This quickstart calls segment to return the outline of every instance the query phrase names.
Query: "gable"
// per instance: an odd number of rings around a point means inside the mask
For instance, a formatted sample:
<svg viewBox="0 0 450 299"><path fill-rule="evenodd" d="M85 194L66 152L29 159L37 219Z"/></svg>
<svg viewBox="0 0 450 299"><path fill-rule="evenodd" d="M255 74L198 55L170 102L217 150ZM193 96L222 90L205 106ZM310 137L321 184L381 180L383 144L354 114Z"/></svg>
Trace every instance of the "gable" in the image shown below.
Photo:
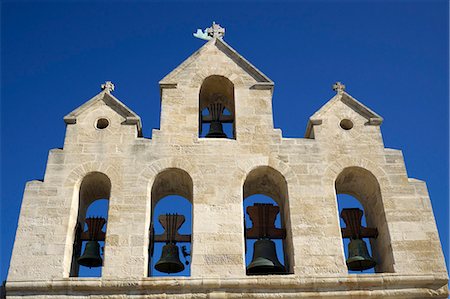
<svg viewBox="0 0 450 299"><path fill-rule="evenodd" d="M349 94L344 91L338 93L316 112L309 119L305 135L305 138L313 138L312 134L312 130L313 126L322 124L322 121L326 116L332 109L332 108L341 103L345 104L347 107L355 112L359 115L367 120L366 124L371 125L378 126L382 124L383 118L372 110L354 98Z"/></svg>
<svg viewBox="0 0 450 299"><path fill-rule="evenodd" d="M102 102L116 112L116 113L125 118L124 124L131 125L136 125L138 132L138 136L142 136L142 129L141 120L139 116L115 97L108 91L104 90L79 107L74 110L65 116L64 120L66 124L74 124L77 122L77 118L82 114L90 110L95 108L100 102Z"/></svg>
<svg viewBox="0 0 450 299"><path fill-rule="evenodd" d="M270 79L224 41L220 38L213 38L195 52L171 72L162 79L159 83L161 87L176 85L180 78L182 71L186 69L190 65L200 59L204 55L208 55L207 52L213 47L217 49L217 52L226 56L232 60L235 64L256 81L254 87L257 88L273 88L274 82Z"/></svg>

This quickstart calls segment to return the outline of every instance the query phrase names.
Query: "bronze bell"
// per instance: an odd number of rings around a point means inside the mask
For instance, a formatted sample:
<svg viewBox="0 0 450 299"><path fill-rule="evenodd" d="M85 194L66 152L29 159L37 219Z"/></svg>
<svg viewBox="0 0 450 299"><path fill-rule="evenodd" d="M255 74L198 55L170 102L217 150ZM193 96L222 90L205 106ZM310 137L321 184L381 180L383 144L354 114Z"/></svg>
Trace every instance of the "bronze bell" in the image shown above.
<svg viewBox="0 0 450 299"><path fill-rule="evenodd" d="M348 269L354 271L361 271L365 270L370 269L376 266L376 262L369 254L365 241L361 239L351 239L351 240L348 246L348 258L346 262Z"/></svg>
<svg viewBox="0 0 450 299"><path fill-rule="evenodd" d="M167 244L163 246L163 247L161 256L159 260L155 265L155 269L160 272L167 273L177 273L183 271L185 267L184 266L179 257L179 249L177 245L173 244Z"/></svg>
<svg viewBox="0 0 450 299"><path fill-rule="evenodd" d="M91 268L94 267L98 267L102 266L102 259L100 253L100 244L96 241L88 241L86 244L85 248L84 253L82 256L77 259L78 264L82 265L83 266Z"/></svg>
<svg viewBox="0 0 450 299"><path fill-rule="evenodd" d="M210 124L210 126L209 131L205 137L208 138L227 138L227 136L224 132L222 123L219 121L212 121Z"/></svg>
<svg viewBox="0 0 450 299"><path fill-rule="evenodd" d="M279 261L277 257L276 252L275 244L273 241L265 239L261 239L256 241L254 245L254 249L252 261L247 268L247 274L261 275L262 274L273 274L286 273L286 269Z"/></svg>

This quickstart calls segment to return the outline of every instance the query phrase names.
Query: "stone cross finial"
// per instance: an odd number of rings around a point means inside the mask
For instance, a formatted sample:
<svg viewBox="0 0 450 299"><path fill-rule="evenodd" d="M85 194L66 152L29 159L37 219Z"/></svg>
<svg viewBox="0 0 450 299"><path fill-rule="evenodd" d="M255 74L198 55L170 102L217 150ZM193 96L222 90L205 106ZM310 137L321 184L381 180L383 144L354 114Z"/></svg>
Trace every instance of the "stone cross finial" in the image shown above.
<svg viewBox="0 0 450 299"><path fill-rule="evenodd" d="M206 32L207 31L208 36L210 36L214 38L223 38L223 37L225 33L225 28L221 27L220 25L213 22L212 26L208 28L207 28Z"/></svg>
<svg viewBox="0 0 450 299"><path fill-rule="evenodd" d="M101 89L104 90L109 93L113 91L114 91L115 86L114 85L111 81L107 81L103 84L101 84Z"/></svg>
<svg viewBox="0 0 450 299"><path fill-rule="evenodd" d="M340 82L335 82L337 83L334 83L332 87L334 91L335 91L339 94L341 94L345 89L345 85Z"/></svg>

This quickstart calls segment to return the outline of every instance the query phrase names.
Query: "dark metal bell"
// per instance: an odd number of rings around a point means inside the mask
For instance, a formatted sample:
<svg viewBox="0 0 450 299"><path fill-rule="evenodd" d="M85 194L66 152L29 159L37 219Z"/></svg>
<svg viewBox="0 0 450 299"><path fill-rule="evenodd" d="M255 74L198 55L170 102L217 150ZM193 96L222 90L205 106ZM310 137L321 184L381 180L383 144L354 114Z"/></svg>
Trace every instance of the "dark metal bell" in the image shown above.
<svg viewBox="0 0 450 299"><path fill-rule="evenodd" d="M346 262L348 269L354 271L361 271L365 270L370 269L376 266L376 262L369 254L365 241L361 239L352 239L348 246L348 258Z"/></svg>
<svg viewBox="0 0 450 299"><path fill-rule="evenodd" d="M159 261L155 265L155 269L161 272L166 273L177 273L183 271L185 267L184 266L179 257L179 249L177 245L173 244L167 244L163 246L161 257Z"/></svg>
<svg viewBox="0 0 450 299"><path fill-rule="evenodd" d="M77 259L78 264L82 265L83 266L91 268L94 267L98 267L102 266L102 259L100 253L100 244L96 241L88 241L86 244L85 248L84 253L82 256Z"/></svg>
<svg viewBox="0 0 450 299"><path fill-rule="evenodd" d="M247 268L247 274L261 275L262 274L273 274L286 273L286 269L279 261L277 257L276 252L275 244L272 240L263 239L261 240L257 240L254 245L254 249L252 261Z"/></svg>
<svg viewBox="0 0 450 299"><path fill-rule="evenodd" d="M222 123L219 121L212 121L210 124L209 132L208 133L205 137L208 138L227 138L227 136L224 132Z"/></svg>

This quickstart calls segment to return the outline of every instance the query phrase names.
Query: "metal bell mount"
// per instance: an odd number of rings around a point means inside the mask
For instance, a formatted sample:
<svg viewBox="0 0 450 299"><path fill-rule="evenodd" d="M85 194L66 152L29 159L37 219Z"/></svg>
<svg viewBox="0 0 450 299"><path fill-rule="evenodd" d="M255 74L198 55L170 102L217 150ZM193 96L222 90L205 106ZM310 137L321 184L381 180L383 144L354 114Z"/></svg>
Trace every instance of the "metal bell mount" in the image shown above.
<svg viewBox="0 0 450 299"><path fill-rule="evenodd" d="M101 255L100 249L100 245L98 241L104 241L105 235L102 229L106 223L106 219L101 217L90 217L85 220L88 227L87 231L81 234L81 241L87 241L83 255L77 259L78 264L89 268L102 266L103 262Z"/></svg>
<svg viewBox="0 0 450 299"><path fill-rule="evenodd" d="M377 263L370 255L366 243L362 238L375 238L378 236L378 232L376 228L369 228L361 226L362 215L363 217L363 211L358 208L352 208L350 209L343 209L341 213L341 217L344 221L347 227L341 229L343 238L349 238L350 242L348 246L348 257L346 263L349 270L354 271L364 271L375 267Z"/></svg>
<svg viewBox="0 0 450 299"><path fill-rule="evenodd" d="M279 207L268 204L256 203L252 206L247 207L247 212L253 224L252 228L246 230L246 239L258 239L254 244L253 258L247 269L247 274L252 275L282 274L287 272L285 267L279 261L277 256L275 243L270 239L284 239L286 235L285 229L275 228L275 222L277 215L279 212Z"/></svg>
<svg viewBox="0 0 450 299"><path fill-rule="evenodd" d="M176 244L178 242L191 242L191 235L180 235L177 230L181 227L185 220L184 215L172 214L165 214L158 217L159 221L165 230L161 235L154 235L153 228L152 225L150 238L151 242L151 254L153 254L153 247L155 242L162 242L166 243L163 247L160 259L158 261L154 266L157 271L165 273L177 273L183 271L185 268L184 264L180 261L179 248ZM182 252L185 259L188 254L184 246ZM186 260L186 266L188 263Z"/></svg>
<svg viewBox="0 0 450 299"><path fill-rule="evenodd" d="M207 107L209 114L204 116L200 114L201 124L210 123L209 130L205 137L208 138L227 138L227 136L223 130L223 123L233 123L233 117L230 115L223 115L226 108L220 101L217 101L212 103Z"/></svg>

